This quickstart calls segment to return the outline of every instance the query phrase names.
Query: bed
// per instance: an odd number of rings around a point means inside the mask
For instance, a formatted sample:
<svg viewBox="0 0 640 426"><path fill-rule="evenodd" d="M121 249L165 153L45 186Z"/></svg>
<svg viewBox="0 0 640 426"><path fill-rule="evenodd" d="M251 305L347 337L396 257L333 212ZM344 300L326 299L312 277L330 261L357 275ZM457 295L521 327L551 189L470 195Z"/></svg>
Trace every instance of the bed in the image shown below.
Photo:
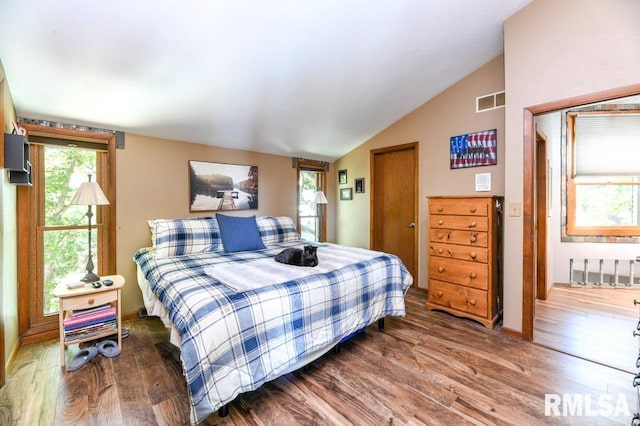
<svg viewBox="0 0 640 426"><path fill-rule="evenodd" d="M273 257L285 248L301 248L306 242L300 239L292 219L287 217L233 217L219 214L215 217L149 221L153 244L137 251L134 256L145 306L149 314L159 316L171 330L171 342L179 347L191 405L191 424L197 424L219 409L224 409L238 394L256 389L266 382L297 369L318 358L349 336L384 317L405 315L404 297L413 279L399 258L390 254L332 244L317 244L319 266L313 268L284 265L274 261Z"/></svg>

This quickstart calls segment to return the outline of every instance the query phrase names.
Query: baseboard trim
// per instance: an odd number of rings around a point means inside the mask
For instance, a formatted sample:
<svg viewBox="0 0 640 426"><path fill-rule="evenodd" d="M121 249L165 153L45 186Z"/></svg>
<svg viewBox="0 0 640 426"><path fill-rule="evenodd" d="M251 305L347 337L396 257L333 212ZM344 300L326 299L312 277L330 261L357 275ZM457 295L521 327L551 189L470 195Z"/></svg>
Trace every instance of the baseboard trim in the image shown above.
<svg viewBox="0 0 640 426"><path fill-rule="evenodd" d="M122 314L121 319L123 321L130 320L134 320L139 318L139 314L137 311L135 312L126 313Z"/></svg>
<svg viewBox="0 0 640 426"><path fill-rule="evenodd" d="M5 371L8 371L17 356L19 350L21 346L20 340L18 339L15 344L12 351L11 351L10 355L7 360L5 366ZM6 380L6 376L5 374L5 378Z"/></svg>
<svg viewBox="0 0 640 426"><path fill-rule="evenodd" d="M511 329L510 328L502 327L501 330L502 333L514 338L518 339L523 340L523 337L522 332Z"/></svg>

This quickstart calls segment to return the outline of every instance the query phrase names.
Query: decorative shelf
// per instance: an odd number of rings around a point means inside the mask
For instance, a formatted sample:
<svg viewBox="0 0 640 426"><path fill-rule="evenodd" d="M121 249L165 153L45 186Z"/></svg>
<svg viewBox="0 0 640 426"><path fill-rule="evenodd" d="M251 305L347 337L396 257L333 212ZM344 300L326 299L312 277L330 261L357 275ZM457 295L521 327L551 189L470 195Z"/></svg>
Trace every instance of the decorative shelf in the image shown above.
<svg viewBox="0 0 640 426"><path fill-rule="evenodd" d="M4 168L9 171L9 183L16 185L24 185L31 186L32 182L30 156L30 145L27 139L22 134L12 134L4 133Z"/></svg>

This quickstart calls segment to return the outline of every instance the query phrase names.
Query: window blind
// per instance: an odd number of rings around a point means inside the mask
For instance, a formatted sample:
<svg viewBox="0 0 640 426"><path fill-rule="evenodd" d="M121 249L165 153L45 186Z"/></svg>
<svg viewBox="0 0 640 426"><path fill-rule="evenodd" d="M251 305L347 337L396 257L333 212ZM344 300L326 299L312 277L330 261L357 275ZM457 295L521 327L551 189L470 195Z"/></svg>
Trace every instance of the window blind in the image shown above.
<svg viewBox="0 0 640 426"><path fill-rule="evenodd" d="M586 114L576 116L574 127L575 143L575 176L640 176L640 113L624 114Z"/></svg>

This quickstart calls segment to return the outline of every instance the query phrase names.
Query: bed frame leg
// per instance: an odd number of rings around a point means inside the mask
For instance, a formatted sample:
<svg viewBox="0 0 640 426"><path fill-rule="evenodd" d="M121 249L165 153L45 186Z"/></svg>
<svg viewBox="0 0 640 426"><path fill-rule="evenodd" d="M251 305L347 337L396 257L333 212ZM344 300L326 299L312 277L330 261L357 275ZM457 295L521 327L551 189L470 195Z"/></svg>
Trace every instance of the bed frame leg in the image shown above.
<svg viewBox="0 0 640 426"><path fill-rule="evenodd" d="M228 405L223 405L223 406L219 408L218 413L219 417L224 417L228 416L229 412L229 408Z"/></svg>
<svg viewBox="0 0 640 426"><path fill-rule="evenodd" d="M380 318L378 321L378 330L380 331L384 330L384 318Z"/></svg>

